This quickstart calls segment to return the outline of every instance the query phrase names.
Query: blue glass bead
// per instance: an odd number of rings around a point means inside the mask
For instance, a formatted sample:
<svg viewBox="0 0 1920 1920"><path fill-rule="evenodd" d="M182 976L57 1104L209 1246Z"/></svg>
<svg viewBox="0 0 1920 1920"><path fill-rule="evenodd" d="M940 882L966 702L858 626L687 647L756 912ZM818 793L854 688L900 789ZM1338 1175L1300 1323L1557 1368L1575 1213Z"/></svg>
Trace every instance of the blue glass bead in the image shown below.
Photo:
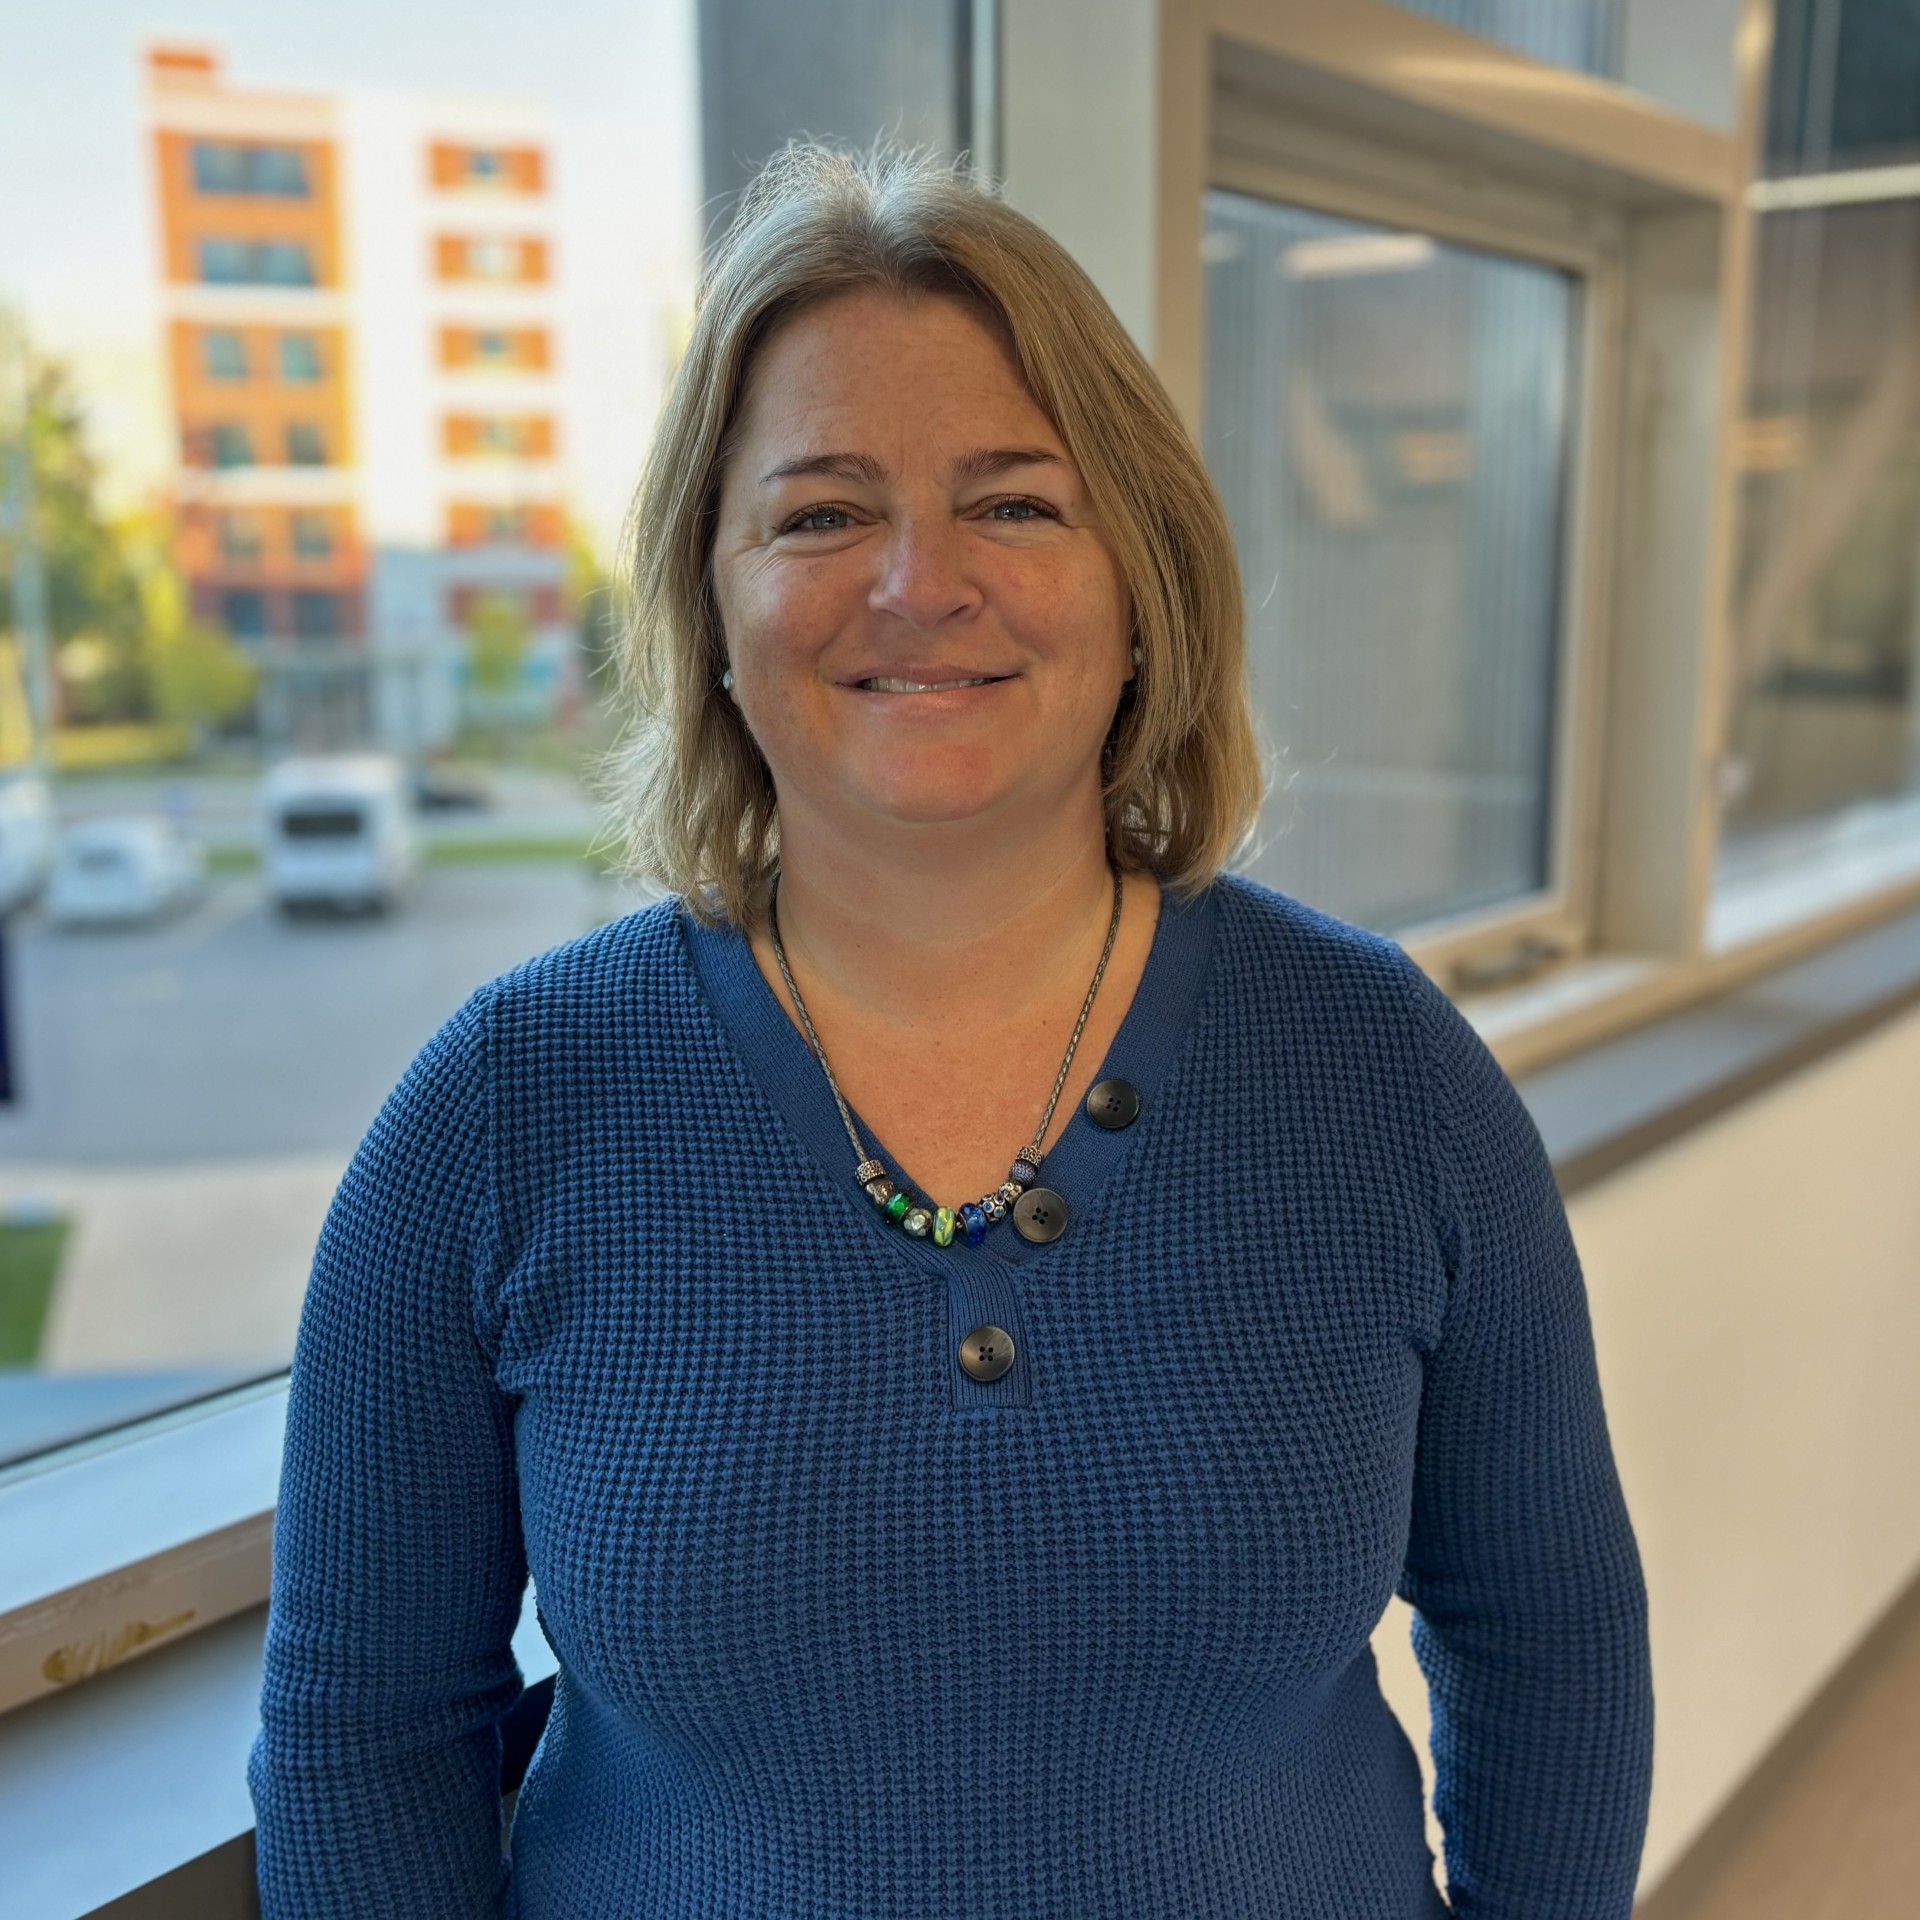
<svg viewBox="0 0 1920 1920"><path fill-rule="evenodd" d="M982 1244L986 1236L988 1225L987 1217L979 1205L965 1204L959 1210L967 1243L976 1247Z"/></svg>

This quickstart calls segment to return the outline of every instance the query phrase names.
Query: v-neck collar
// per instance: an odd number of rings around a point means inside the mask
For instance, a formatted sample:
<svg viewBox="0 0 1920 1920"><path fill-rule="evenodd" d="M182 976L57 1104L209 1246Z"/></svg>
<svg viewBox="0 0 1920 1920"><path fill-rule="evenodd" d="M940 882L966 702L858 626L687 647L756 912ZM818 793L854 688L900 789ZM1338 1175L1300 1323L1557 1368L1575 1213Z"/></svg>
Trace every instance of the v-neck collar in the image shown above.
<svg viewBox="0 0 1920 1920"><path fill-rule="evenodd" d="M1046 1155L1040 1182L1063 1195L1069 1210L1069 1226L1061 1241L1038 1245L1022 1239L1008 1219L992 1227L980 1248L969 1247L959 1234L946 1250L917 1240L884 1221L853 1179L853 1154L821 1066L759 969L746 936L737 928L704 926L682 907L679 918L690 957L711 1009L751 1074L851 1206L865 1214L875 1232L902 1251L936 1267L957 1258L1021 1264L1069 1242L1098 1206L1109 1176L1140 1128L1154 1125L1161 1091L1191 1026L1212 954L1216 888L1211 885L1183 901L1163 884L1154 938L1140 980L1094 1080L1125 1079L1141 1095L1140 1117L1125 1130L1103 1129L1078 1105ZM853 1116L864 1142L902 1188L920 1189L855 1107Z"/></svg>

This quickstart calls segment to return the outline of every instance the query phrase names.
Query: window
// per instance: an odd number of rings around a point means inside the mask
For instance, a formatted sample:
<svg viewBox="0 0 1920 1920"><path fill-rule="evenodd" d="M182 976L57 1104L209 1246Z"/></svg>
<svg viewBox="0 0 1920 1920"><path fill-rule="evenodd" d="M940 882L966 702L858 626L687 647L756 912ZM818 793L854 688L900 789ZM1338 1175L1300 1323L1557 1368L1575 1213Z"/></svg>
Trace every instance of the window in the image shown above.
<svg viewBox="0 0 1920 1920"><path fill-rule="evenodd" d="M246 379L249 369L244 337L236 330L212 329L202 334L203 364L208 378L225 381Z"/></svg>
<svg viewBox="0 0 1920 1920"><path fill-rule="evenodd" d="M1208 196L1206 240L1207 456L1232 519L1247 595L1252 681L1265 726L1283 758L1253 872L1337 915L1393 931L1539 896L1552 884L1557 678L1562 639L1562 529L1570 447L1568 390L1579 303L1577 283L1564 271L1234 193Z"/></svg>
<svg viewBox="0 0 1920 1920"><path fill-rule="evenodd" d="M510 371L543 371L551 364L550 336L543 328L478 328L453 326L440 329L440 361L445 368Z"/></svg>
<svg viewBox="0 0 1920 1920"><path fill-rule="evenodd" d="M283 333L279 339L279 363L281 380L291 383L310 383L322 379L322 368L319 344L315 336L309 333Z"/></svg>
<svg viewBox="0 0 1920 1920"><path fill-rule="evenodd" d="M219 514L219 543L222 557L229 562L242 563L258 562L263 550L262 528L257 513L227 511Z"/></svg>
<svg viewBox="0 0 1920 1920"><path fill-rule="evenodd" d="M531 459L551 457L554 449L553 425L549 418L539 415L490 416L452 415L444 422L443 443L449 457L505 457Z"/></svg>
<svg viewBox="0 0 1920 1920"><path fill-rule="evenodd" d="M292 594L293 625L295 637L302 639L325 639L337 637L343 632L339 594L330 591L301 589Z"/></svg>
<svg viewBox="0 0 1920 1920"><path fill-rule="evenodd" d="M246 284L308 286L316 284L311 255L306 243L287 241L255 241L209 236L198 243L199 278L207 284Z"/></svg>
<svg viewBox="0 0 1920 1920"><path fill-rule="evenodd" d="M431 146L429 168L433 186L445 190L472 189L536 194L544 189L544 154L536 147L441 141Z"/></svg>
<svg viewBox="0 0 1920 1920"><path fill-rule="evenodd" d="M306 155L297 147L200 141L192 147L192 172L195 189L202 194L267 196L283 198L306 198L310 192Z"/></svg>
<svg viewBox="0 0 1920 1920"><path fill-rule="evenodd" d="M559 507L545 503L508 505L473 502L456 502L448 509L447 544L459 548L506 546L521 546L550 550L562 545L563 529Z"/></svg>
<svg viewBox="0 0 1920 1920"><path fill-rule="evenodd" d="M252 465L255 458L250 434L244 425L223 422L206 430L206 444L210 450L211 464L219 468L232 468Z"/></svg>
<svg viewBox="0 0 1920 1920"><path fill-rule="evenodd" d="M330 557L335 548L331 521L325 513L305 510L295 510L291 520L293 552L299 558L320 559Z"/></svg>
<svg viewBox="0 0 1920 1920"><path fill-rule="evenodd" d="M541 239L497 236L441 236L435 243L436 270L440 279L452 281L474 280L513 283L539 283L547 278L547 248Z"/></svg>
<svg viewBox="0 0 1920 1920"><path fill-rule="evenodd" d="M226 589L220 599L222 623L234 638L257 639L266 637L269 632L265 594L258 589Z"/></svg>
<svg viewBox="0 0 1920 1920"><path fill-rule="evenodd" d="M1914 328L1920 300L1920 205L1909 164L1920 151L1920 43L1906 14L1885 6L1821 7L1789 0L1779 8L1766 145L1772 178L1758 183L1747 401L1734 455L1739 523L1727 666L1730 698L1721 766L1722 830L1710 939L1727 942L1920 875L1920 425L1911 403Z"/></svg>
<svg viewBox="0 0 1920 1920"><path fill-rule="evenodd" d="M1401 5L1544 62L1617 78L1621 65L1627 0L1396 0Z"/></svg>
<svg viewBox="0 0 1920 1920"><path fill-rule="evenodd" d="M287 464L297 466L319 466L327 464L327 456L322 432L318 426L310 423L289 423L285 430L285 450Z"/></svg>

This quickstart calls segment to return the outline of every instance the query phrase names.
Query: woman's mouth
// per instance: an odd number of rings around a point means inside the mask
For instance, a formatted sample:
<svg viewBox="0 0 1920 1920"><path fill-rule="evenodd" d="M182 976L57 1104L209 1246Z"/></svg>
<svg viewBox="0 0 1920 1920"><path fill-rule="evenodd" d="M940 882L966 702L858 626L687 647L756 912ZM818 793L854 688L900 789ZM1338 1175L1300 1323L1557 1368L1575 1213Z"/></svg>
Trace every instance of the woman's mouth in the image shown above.
<svg viewBox="0 0 1920 1920"><path fill-rule="evenodd" d="M921 693L957 690L991 684L1011 676L998 675L926 681L889 676L875 676L856 683L860 690L883 693Z"/></svg>

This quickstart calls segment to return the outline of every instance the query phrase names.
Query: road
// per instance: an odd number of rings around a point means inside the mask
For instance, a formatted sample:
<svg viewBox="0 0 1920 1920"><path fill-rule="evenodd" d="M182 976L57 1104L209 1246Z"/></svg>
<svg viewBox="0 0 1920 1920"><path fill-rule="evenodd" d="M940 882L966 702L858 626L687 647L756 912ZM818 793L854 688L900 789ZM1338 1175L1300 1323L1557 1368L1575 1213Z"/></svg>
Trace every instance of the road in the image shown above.
<svg viewBox="0 0 1920 1920"><path fill-rule="evenodd" d="M415 1052L472 988L517 961L628 909L634 902L574 863L519 861L427 867L416 897L385 919L284 920L267 905L253 876L219 881L189 916L149 930L56 931L31 912L15 921L8 944L19 1106L0 1110L0 1163L130 1167L307 1152L348 1153Z"/></svg>

